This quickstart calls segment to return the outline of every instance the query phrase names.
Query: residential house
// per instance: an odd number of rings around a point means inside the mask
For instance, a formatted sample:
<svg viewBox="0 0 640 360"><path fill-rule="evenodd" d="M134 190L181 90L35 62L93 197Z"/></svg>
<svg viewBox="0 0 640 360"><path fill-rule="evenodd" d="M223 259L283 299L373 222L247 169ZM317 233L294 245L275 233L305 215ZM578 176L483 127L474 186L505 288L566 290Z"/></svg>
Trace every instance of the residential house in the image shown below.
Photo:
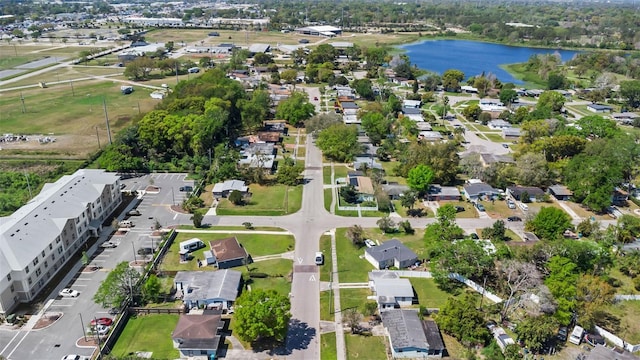
<svg viewBox="0 0 640 360"><path fill-rule="evenodd" d="M570 199L570 198L573 194L571 190L570 190L565 186L556 184L548 187L547 192L558 200L565 201Z"/></svg>
<svg viewBox="0 0 640 360"><path fill-rule="evenodd" d="M614 204L624 203L628 200L629 196L628 192L624 190L619 188L615 188L612 194L612 195L611 199Z"/></svg>
<svg viewBox="0 0 640 360"><path fill-rule="evenodd" d="M392 200L399 200L404 194L405 193L409 191L410 189L407 185L403 185L396 183L388 183L381 185L383 189Z"/></svg>
<svg viewBox="0 0 640 360"><path fill-rule="evenodd" d="M481 99L478 104L480 108L483 112L501 112L508 109L504 106L504 104L498 100L490 99Z"/></svg>
<svg viewBox="0 0 640 360"><path fill-rule="evenodd" d="M637 114L632 112L624 112L622 113L613 113L610 115L612 119L625 125L632 125L635 119L639 117L640 115Z"/></svg>
<svg viewBox="0 0 640 360"><path fill-rule="evenodd" d="M272 174L275 170L275 155L251 154L241 152L241 157L238 161L238 165L242 166L246 166L250 168L260 168Z"/></svg>
<svg viewBox="0 0 640 360"><path fill-rule="evenodd" d="M245 185L245 182L240 180L227 180L223 182L215 184L212 191L214 198L218 199L222 198L226 198L231 192L236 190L240 192L244 195L247 195L249 192L249 187Z"/></svg>
<svg viewBox="0 0 640 360"><path fill-rule="evenodd" d="M416 310L402 309L396 309L381 312L382 323L388 336L393 359L408 358L414 359L419 358L441 358L444 356L445 348L441 335L436 323L431 320L426 321L421 320Z"/></svg>
<svg viewBox="0 0 640 360"><path fill-rule="evenodd" d="M435 142L443 140L444 137L437 131L420 131L418 135L418 140L420 141Z"/></svg>
<svg viewBox="0 0 640 360"><path fill-rule="evenodd" d="M457 187L453 186L442 186L437 184L433 184L429 186L428 195L428 201L434 201L453 200L458 201L462 198L460 192Z"/></svg>
<svg viewBox="0 0 640 360"><path fill-rule="evenodd" d="M272 143L253 142L245 146L241 152L241 154L250 155L276 155L276 150L275 145Z"/></svg>
<svg viewBox="0 0 640 360"><path fill-rule="evenodd" d="M339 101L339 107L341 111L343 114L348 110L352 110L349 114L353 113L353 111L357 111L356 112L359 110L359 106L353 101Z"/></svg>
<svg viewBox="0 0 640 360"><path fill-rule="evenodd" d="M357 156L354 160L353 165L354 169L360 170L364 168L383 170L382 166L373 156L369 155L364 155L366 156Z"/></svg>
<svg viewBox="0 0 640 360"><path fill-rule="evenodd" d="M260 142L271 143L277 143L281 142L281 133L276 131L260 131L256 133Z"/></svg>
<svg viewBox="0 0 640 360"><path fill-rule="evenodd" d="M509 345L515 344L515 341L507 334L506 333L502 327L496 326L492 326L490 329L492 335L496 341L496 342L502 351L503 352L504 352L506 347Z"/></svg>
<svg viewBox="0 0 640 360"><path fill-rule="evenodd" d="M506 193L514 198L515 200L525 202L534 202L538 199L544 196L545 192L541 189L537 187L525 186L511 186L506 189ZM524 193L528 194L529 199L523 199L522 196Z"/></svg>
<svg viewBox="0 0 640 360"><path fill-rule="evenodd" d="M369 287L374 295L370 297L376 301L380 310L407 307L411 306L414 300L414 292L410 281L405 278L400 278L396 272L380 270L369 272L368 276L369 280Z"/></svg>
<svg viewBox="0 0 640 360"><path fill-rule="evenodd" d="M264 121L263 126L264 131L271 132L278 132L284 135L288 135L288 129L286 126L286 121L282 120L266 120L268 121Z"/></svg>
<svg viewBox="0 0 640 360"><path fill-rule="evenodd" d="M480 181L473 181L464 185L464 194L466 198L473 202L478 201L484 198L494 198L501 194L501 191L492 187L489 185Z"/></svg>
<svg viewBox="0 0 640 360"><path fill-rule="evenodd" d="M371 178L367 177L360 171L356 171L352 172L348 172L347 176L347 180L348 184L354 186L360 195L360 201L370 201L374 199L374 190Z"/></svg>
<svg viewBox="0 0 640 360"><path fill-rule="evenodd" d="M492 120L488 122L488 126L489 128L494 130L510 128L513 126L508 122L504 120L500 119L495 119L497 120Z"/></svg>
<svg viewBox="0 0 640 360"><path fill-rule="evenodd" d="M417 129L420 131L432 131L432 127L430 123L425 121L421 121L423 122L416 122Z"/></svg>
<svg viewBox="0 0 640 360"><path fill-rule="evenodd" d="M88 239L99 235L103 223L112 219L113 213L122 202L120 177L114 173L96 169L81 169L70 175L63 176L54 183L47 183L33 199L10 215L0 218L0 316L9 313L21 303L28 303L34 300L75 254L84 248Z"/></svg>
<svg viewBox="0 0 640 360"><path fill-rule="evenodd" d="M466 85L462 85L464 86L461 86L461 92L466 93L478 93L478 89L474 87Z"/></svg>
<svg viewBox="0 0 640 360"><path fill-rule="evenodd" d="M492 164L497 163L515 163L515 162L513 158L510 154L501 154L503 155L488 153L481 153L480 156L480 160L484 167L488 167Z"/></svg>
<svg viewBox="0 0 640 360"><path fill-rule="evenodd" d="M502 131L502 137L505 139L517 139L521 136L521 132L520 128L503 128Z"/></svg>
<svg viewBox="0 0 640 360"><path fill-rule="evenodd" d="M178 271L174 279L174 285L176 289L176 298L181 298L188 309L204 307L211 308L216 308L226 310L230 308L236 300L241 283L241 272L233 270L224 269L216 271Z"/></svg>
<svg viewBox="0 0 640 360"><path fill-rule="evenodd" d="M407 99L403 100L402 106L403 108L407 108L420 109L422 102L419 100L405 100Z"/></svg>
<svg viewBox="0 0 640 360"><path fill-rule="evenodd" d="M418 261L417 255L398 240L396 239L392 239L381 244L381 245L365 249L365 259L371 263L376 269L385 269L391 267L395 267L399 269L406 268L414 264Z"/></svg>
<svg viewBox="0 0 640 360"><path fill-rule="evenodd" d="M590 104L588 105L587 106L587 110L588 110L595 113L608 113L612 112L613 108L613 107L606 105L594 104Z"/></svg>
<svg viewBox="0 0 640 360"><path fill-rule="evenodd" d="M171 337L173 342L173 346L180 352L180 356L184 358L190 357L203 356L213 359L217 357L218 348L221 340L221 335L224 325L219 311L206 310L197 313L181 314Z"/></svg>
<svg viewBox="0 0 640 360"><path fill-rule="evenodd" d="M215 264L220 269L225 269L249 264L249 255L239 242L235 236L233 237L210 241L210 245L211 251L205 251L204 256L207 264Z"/></svg>
<svg viewBox="0 0 640 360"><path fill-rule="evenodd" d="M407 107L403 107L401 111L402 111L403 116L417 122L424 122L424 118L422 114L422 110L419 108Z"/></svg>
<svg viewBox="0 0 640 360"><path fill-rule="evenodd" d="M526 96L533 97L539 97L544 91L545 90L536 89L532 89L530 90L526 90L524 95Z"/></svg>

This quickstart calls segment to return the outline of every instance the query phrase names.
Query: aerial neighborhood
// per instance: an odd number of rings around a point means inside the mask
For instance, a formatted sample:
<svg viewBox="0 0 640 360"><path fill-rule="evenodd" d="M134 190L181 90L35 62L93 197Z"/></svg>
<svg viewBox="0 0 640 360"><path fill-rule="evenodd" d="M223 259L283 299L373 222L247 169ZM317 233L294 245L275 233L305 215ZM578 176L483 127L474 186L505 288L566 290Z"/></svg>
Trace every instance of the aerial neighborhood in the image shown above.
<svg viewBox="0 0 640 360"><path fill-rule="evenodd" d="M235 2L0 2L0 253L0 360L173 359L477 359L640 360L640 45L629 25L640 21L636 3L620 1L567 4L555 2L462 2L318 1L275 0Z"/></svg>

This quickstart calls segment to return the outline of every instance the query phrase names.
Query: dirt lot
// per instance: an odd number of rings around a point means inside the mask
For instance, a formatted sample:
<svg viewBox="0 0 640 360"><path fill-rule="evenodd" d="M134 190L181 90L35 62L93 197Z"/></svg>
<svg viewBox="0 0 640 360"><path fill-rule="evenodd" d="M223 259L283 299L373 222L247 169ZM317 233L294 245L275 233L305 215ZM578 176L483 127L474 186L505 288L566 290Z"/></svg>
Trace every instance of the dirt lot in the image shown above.
<svg viewBox="0 0 640 360"><path fill-rule="evenodd" d="M38 159L48 156L59 158L62 157L84 159L92 152L98 149L97 139L95 133L92 135L62 135L58 136L52 135L51 138L55 138L55 142L44 143L40 143L38 139L45 136L40 135L34 136L30 136L28 141L4 143L0 144L0 156L9 155L37 155ZM106 134L102 134L100 141L103 146L107 141Z"/></svg>

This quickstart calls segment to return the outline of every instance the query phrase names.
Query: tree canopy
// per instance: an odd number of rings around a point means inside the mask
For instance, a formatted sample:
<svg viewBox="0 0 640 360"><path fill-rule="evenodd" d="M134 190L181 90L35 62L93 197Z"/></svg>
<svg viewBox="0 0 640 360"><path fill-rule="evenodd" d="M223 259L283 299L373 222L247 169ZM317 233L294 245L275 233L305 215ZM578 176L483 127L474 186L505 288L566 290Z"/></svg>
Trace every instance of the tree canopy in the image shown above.
<svg viewBox="0 0 640 360"><path fill-rule="evenodd" d="M318 146L326 157L341 162L351 162L355 155L359 154L359 145L357 141L357 127L340 123L332 125L321 131L318 135L316 142Z"/></svg>
<svg viewBox="0 0 640 360"><path fill-rule="evenodd" d="M290 97L280 102L276 110L276 118L285 120L290 124L294 126L298 126L315 114L315 107L308 100L308 96L303 92L294 92Z"/></svg>
<svg viewBox="0 0 640 360"><path fill-rule="evenodd" d="M280 342L285 340L289 321L291 317L290 310L291 306L289 298L273 290L269 290L253 289L255 290L243 292L237 300L234 306L235 310L234 318L236 334L243 340L254 342L265 339L271 339Z"/></svg>
<svg viewBox="0 0 640 360"><path fill-rule="evenodd" d="M565 230L573 228L571 218L561 209L553 207L542 207L533 219L527 222L525 228L530 231L536 234L539 238L547 240L554 240L560 238Z"/></svg>
<svg viewBox="0 0 640 360"><path fill-rule="evenodd" d="M426 165L420 164L408 171L407 182L408 186L413 190L417 191L421 195L425 195L428 191L434 177L434 173L432 169Z"/></svg>

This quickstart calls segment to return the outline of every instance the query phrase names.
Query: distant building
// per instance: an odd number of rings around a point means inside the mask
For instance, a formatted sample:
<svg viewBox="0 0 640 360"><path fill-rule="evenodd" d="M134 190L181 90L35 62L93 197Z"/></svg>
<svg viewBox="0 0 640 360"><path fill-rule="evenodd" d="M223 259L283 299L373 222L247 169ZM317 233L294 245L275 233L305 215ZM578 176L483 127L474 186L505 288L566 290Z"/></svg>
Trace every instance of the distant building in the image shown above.
<svg viewBox="0 0 640 360"><path fill-rule="evenodd" d="M394 309L381 312L382 323L388 336L391 349L391 354L394 359L408 358L414 359L419 358L441 358L444 356L445 348L441 335L436 323L431 320L426 321L420 319L417 310Z"/></svg>
<svg viewBox="0 0 640 360"><path fill-rule="evenodd" d="M507 139L511 138L512 139L516 139L520 137L521 133L520 128L512 128L506 127L508 128L502 128L502 134L503 138Z"/></svg>
<svg viewBox="0 0 640 360"><path fill-rule="evenodd" d="M502 129L511 128L512 126L510 123L504 120L500 119L495 119L497 120L492 120L488 122L488 127L495 130L498 129Z"/></svg>
<svg viewBox="0 0 640 360"><path fill-rule="evenodd" d="M89 237L96 237L101 233L103 223L110 221L114 212L122 202L120 177L115 174L95 169L81 169L70 175L63 176L54 183L46 183L40 192L29 202L8 216L0 218L0 314L4 315L12 311L18 304L32 302L59 272L74 255L84 248Z"/></svg>
<svg viewBox="0 0 640 360"><path fill-rule="evenodd" d="M269 44L265 44L258 43L254 44L251 44L248 49L251 54L262 53L266 53L270 51L270 46Z"/></svg>
<svg viewBox="0 0 640 360"><path fill-rule="evenodd" d="M588 105L587 106L587 110L588 110L595 113L603 113L612 112L613 108L612 107L607 105L594 104L590 104Z"/></svg>
<svg viewBox="0 0 640 360"><path fill-rule="evenodd" d="M477 201L483 198L492 198L496 197L501 193L500 190L496 189L485 183L481 182L475 183L468 183L464 185L464 195L471 201Z"/></svg>
<svg viewBox="0 0 640 360"><path fill-rule="evenodd" d="M507 188L506 192L513 197L516 201L524 201L522 195L526 193L528 196L530 202L535 202L540 197L544 196L545 192L541 189L537 187L525 186L512 186Z"/></svg>
<svg viewBox="0 0 640 360"><path fill-rule="evenodd" d="M556 185L549 186L547 190L549 194L553 195L557 200L565 201L570 199L570 198L573 194L571 190L570 190L565 186L556 184Z"/></svg>
<svg viewBox="0 0 640 360"><path fill-rule="evenodd" d="M440 132L436 131L420 131L418 135L418 140L422 141L433 142L440 141L444 138Z"/></svg>
<svg viewBox="0 0 640 360"><path fill-rule="evenodd" d="M342 34L342 29L332 26L324 25L322 26L313 26L303 27L295 29L296 32L303 35L321 36L332 37Z"/></svg>
<svg viewBox="0 0 640 360"><path fill-rule="evenodd" d="M424 122L424 118L422 114L422 112L419 108L407 107L403 107L401 111L404 117L406 117L414 121L419 122Z"/></svg>

